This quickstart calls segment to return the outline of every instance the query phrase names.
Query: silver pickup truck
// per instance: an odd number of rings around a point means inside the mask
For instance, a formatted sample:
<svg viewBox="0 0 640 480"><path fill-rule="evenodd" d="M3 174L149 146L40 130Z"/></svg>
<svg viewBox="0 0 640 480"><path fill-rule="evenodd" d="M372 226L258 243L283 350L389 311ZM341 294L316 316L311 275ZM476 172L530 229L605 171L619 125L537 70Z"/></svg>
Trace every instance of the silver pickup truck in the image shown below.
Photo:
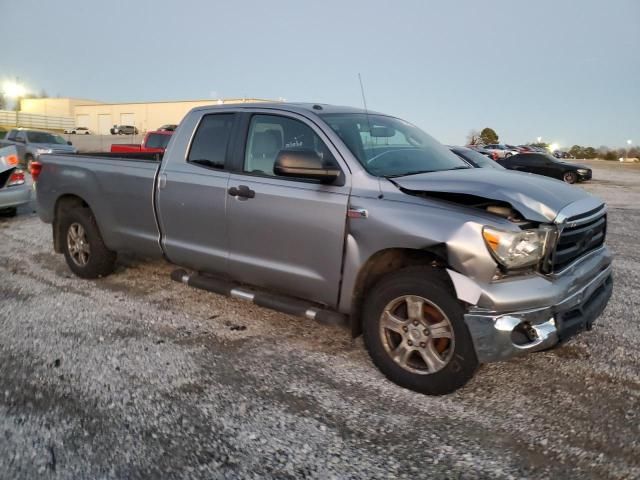
<svg viewBox="0 0 640 480"><path fill-rule="evenodd" d="M69 268L81 278L96 278L112 273L117 252L126 251L150 257L162 257L181 267L171 274L175 281L323 322L348 322L354 337L362 333L372 360L385 375L398 385L428 394L445 394L463 386L473 375L479 364L551 348L592 325L605 307L612 293L611 253L605 245L607 210L603 202L582 190L559 181L524 173L471 167L415 126L397 118L358 109L314 104L245 104L195 108L183 119L161 160L152 156L124 159L114 155L44 155L36 190L40 218L53 226L54 250L65 255Z"/></svg>

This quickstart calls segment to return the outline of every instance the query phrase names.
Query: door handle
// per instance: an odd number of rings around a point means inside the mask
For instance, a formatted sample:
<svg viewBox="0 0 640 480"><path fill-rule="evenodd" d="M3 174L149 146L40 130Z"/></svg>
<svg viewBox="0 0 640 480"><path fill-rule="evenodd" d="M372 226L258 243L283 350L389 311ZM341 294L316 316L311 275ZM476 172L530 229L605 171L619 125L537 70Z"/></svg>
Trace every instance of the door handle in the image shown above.
<svg viewBox="0 0 640 480"><path fill-rule="evenodd" d="M240 185L237 187L232 187L228 189L228 194L235 197L250 198L255 198L255 191L250 189L247 185Z"/></svg>

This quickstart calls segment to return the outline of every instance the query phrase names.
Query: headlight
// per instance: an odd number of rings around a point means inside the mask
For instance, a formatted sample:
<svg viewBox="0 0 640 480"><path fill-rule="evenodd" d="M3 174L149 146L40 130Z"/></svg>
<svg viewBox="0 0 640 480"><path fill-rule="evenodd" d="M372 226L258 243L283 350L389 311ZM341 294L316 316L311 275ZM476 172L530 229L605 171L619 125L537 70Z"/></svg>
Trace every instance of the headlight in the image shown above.
<svg viewBox="0 0 640 480"><path fill-rule="evenodd" d="M587 174L588 172L588 170L586 169L577 169L577 172L581 174Z"/></svg>
<svg viewBox="0 0 640 480"><path fill-rule="evenodd" d="M37 154L39 155L44 154L48 154L52 153L52 149L37 148L36 151Z"/></svg>
<svg viewBox="0 0 640 480"><path fill-rule="evenodd" d="M547 240L550 234L554 230L548 229L537 229L525 230L518 232L501 230L490 227L483 227L483 237L488 248L496 260L507 268L512 269L535 265L542 259L545 253Z"/></svg>

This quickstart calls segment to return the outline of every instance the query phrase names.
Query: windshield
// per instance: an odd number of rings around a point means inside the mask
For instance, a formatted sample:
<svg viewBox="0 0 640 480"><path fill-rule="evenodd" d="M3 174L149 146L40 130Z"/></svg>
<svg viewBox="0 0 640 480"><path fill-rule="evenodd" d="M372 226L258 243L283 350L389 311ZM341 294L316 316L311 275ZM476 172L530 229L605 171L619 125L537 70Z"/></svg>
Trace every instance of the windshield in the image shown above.
<svg viewBox="0 0 640 480"><path fill-rule="evenodd" d="M29 131L31 132L27 132L27 138L30 143L53 144L68 144L61 136L45 132Z"/></svg>
<svg viewBox="0 0 640 480"><path fill-rule="evenodd" d="M423 131L412 125L396 118L373 114L373 115L360 114L321 114L322 118L340 137L353 154L370 174L381 177L394 177L429 172L471 167Z"/></svg>

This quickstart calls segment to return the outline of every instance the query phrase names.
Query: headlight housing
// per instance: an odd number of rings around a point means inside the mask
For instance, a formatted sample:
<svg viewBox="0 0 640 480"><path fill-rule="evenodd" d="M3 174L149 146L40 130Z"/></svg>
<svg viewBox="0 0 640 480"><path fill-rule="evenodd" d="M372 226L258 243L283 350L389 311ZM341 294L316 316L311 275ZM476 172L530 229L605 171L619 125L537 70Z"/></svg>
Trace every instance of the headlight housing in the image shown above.
<svg viewBox="0 0 640 480"><path fill-rule="evenodd" d="M553 230L552 228L545 228L531 229L519 231L507 231L485 226L482 233L487 247L495 259L502 265L508 269L516 269L531 266L540 262L546 253L548 241Z"/></svg>
<svg viewBox="0 0 640 480"><path fill-rule="evenodd" d="M39 155L44 154L48 154L52 153L52 149L41 148L37 148L36 151L37 154Z"/></svg>
<svg viewBox="0 0 640 480"><path fill-rule="evenodd" d="M577 169L577 172L581 174L586 174L588 173L588 169Z"/></svg>

